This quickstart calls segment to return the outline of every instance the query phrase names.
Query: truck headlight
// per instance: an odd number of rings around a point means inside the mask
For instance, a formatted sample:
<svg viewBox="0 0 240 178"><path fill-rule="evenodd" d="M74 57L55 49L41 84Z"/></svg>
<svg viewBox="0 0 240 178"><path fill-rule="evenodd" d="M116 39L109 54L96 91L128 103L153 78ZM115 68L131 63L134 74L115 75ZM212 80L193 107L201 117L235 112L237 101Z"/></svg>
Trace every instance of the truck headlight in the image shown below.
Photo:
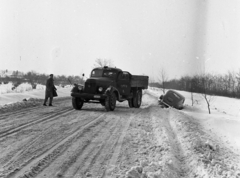
<svg viewBox="0 0 240 178"><path fill-rule="evenodd" d="M98 90L100 92L104 91L103 90L103 87L99 87Z"/></svg>

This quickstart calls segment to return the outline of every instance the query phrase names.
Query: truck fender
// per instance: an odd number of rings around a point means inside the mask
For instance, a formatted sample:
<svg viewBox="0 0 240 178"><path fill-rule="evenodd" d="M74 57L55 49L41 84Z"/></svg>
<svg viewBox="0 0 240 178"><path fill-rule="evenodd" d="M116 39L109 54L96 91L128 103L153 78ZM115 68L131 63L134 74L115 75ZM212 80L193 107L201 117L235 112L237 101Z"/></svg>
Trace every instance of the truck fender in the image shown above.
<svg viewBox="0 0 240 178"><path fill-rule="evenodd" d="M83 92L84 88L84 86L82 85L74 84L74 86L71 91L71 92L76 93L78 93Z"/></svg>
<svg viewBox="0 0 240 178"><path fill-rule="evenodd" d="M79 86L75 85L74 86L71 91L71 92L78 93L79 91L78 87Z"/></svg>
<svg viewBox="0 0 240 178"><path fill-rule="evenodd" d="M115 92L116 94L117 99L119 100L119 96L120 96L119 92L115 87L111 86L110 86L105 90L105 94L112 92Z"/></svg>

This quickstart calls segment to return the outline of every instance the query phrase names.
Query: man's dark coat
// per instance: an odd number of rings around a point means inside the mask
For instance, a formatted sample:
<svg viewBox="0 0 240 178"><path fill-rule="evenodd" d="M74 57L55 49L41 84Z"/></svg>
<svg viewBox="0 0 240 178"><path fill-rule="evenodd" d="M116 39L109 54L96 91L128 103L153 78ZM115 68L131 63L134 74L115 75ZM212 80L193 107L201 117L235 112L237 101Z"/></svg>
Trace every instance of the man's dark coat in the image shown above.
<svg viewBox="0 0 240 178"><path fill-rule="evenodd" d="M56 89L54 85L54 81L53 78L48 78L50 79L47 79L46 85L46 89L45 93L46 97L53 97L53 90L57 90Z"/></svg>

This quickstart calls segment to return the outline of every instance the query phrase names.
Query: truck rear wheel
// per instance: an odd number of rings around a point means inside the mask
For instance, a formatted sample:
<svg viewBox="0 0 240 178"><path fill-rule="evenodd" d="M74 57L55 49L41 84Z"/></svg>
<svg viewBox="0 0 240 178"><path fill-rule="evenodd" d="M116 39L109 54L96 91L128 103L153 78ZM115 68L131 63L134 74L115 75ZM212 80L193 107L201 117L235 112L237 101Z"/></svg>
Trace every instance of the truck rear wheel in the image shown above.
<svg viewBox="0 0 240 178"><path fill-rule="evenodd" d="M82 102L84 101L79 98L73 97L72 98L72 104L73 108L77 110L81 110L82 107L84 102Z"/></svg>
<svg viewBox="0 0 240 178"><path fill-rule="evenodd" d="M133 101L133 105L135 108L139 108L141 106L142 100L142 91L140 88L139 91L138 89L134 95Z"/></svg>
<svg viewBox="0 0 240 178"><path fill-rule="evenodd" d="M116 96L114 92L109 92L108 91L107 96L105 100L105 109L108 111L113 111L115 109L116 105Z"/></svg>

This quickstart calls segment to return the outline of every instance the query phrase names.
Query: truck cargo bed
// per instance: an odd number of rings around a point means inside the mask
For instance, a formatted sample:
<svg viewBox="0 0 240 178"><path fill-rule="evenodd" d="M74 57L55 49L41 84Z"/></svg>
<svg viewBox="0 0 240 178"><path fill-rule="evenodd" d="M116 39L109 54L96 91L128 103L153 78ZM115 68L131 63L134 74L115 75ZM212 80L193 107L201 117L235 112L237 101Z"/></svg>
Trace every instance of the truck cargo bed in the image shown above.
<svg viewBox="0 0 240 178"><path fill-rule="evenodd" d="M150 77L146 76L136 75L132 75L131 82L131 87L136 87L144 89L147 89L148 87L148 78Z"/></svg>

